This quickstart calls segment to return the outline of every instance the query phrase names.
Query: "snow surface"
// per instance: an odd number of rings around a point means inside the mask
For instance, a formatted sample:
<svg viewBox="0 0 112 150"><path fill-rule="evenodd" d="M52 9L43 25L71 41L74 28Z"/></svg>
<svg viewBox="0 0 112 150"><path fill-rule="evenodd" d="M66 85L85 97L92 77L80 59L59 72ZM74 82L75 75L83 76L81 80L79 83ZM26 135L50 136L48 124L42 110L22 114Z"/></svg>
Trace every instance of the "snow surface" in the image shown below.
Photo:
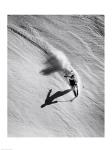
<svg viewBox="0 0 112 150"><path fill-rule="evenodd" d="M12 15L8 17L8 136L15 137L79 137L104 137L104 16L98 15L99 16L75 15L67 16L59 15L51 16L53 15L23 16L16 16ZM52 89L51 96L58 91L64 91L70 88L60 71L63 68L69 68L71 64L77 72L81 81L81 91L79 96L72 102L68 101L74 98L73 92L71 91L64 95L55 99L58 103L49 105L43 108L39 107L44 103L49 90ZM61 53L59 56L61 60L66 60L67 64L59 63L55 56L57 56L57 52Z"/></svg>

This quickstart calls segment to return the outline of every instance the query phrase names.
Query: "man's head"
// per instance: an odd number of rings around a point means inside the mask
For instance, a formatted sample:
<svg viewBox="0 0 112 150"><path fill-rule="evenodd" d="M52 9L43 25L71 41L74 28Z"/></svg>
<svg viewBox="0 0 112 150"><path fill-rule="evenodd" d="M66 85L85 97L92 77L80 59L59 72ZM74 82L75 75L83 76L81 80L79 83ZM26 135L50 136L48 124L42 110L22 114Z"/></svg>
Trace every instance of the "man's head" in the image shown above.
<svg viewBox="0 0 112 150"><path fill-rule="evenodd" d="M74 78L74 74L72 74L71 76L72 80Z"/></svg>

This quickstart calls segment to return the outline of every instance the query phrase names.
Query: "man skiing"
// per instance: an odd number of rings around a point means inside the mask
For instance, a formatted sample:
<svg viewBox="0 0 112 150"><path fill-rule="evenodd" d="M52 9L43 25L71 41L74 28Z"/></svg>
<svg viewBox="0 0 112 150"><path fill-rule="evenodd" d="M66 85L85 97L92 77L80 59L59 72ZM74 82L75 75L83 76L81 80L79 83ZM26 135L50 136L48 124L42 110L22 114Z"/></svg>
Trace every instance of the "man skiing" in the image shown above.
<svg viewBox="0 0 112 150"><path fill-rule="evenodd" d="M71 71L70 75L64 75L64 77L68 77L69 84L71 87L76 98L78 95L78 87L77 83L78 83L77 79L73 72Z"/></svg>

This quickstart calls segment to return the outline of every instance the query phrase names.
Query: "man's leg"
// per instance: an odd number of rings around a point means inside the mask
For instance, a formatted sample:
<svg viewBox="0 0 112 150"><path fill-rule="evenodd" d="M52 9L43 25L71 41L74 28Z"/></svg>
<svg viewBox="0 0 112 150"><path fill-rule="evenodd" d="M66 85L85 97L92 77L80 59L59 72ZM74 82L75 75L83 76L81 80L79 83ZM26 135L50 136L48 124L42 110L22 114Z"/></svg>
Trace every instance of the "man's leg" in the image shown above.
<svg viewBox="0 0 112 150"><path fill-rule="evenodd" d="M76 87L77 89L77 97L78 95L78 86Z"/></svg>
<svg viewBox="0 0 112 150"><path fill-rule="evenodd" d="M72 89L75 96L76 98L78 95L78 87L76 86L75 85Z"/></svg>

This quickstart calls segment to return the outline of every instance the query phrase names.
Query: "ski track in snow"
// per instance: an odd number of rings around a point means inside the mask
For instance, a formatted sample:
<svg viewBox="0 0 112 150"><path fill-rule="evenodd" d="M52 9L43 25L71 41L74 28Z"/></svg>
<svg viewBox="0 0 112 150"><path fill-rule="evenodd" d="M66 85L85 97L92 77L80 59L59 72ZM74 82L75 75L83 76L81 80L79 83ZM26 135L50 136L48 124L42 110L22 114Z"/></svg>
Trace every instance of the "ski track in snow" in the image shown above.
<svg viewBox="0 0 112 150"><path fill-rule="evenodd" d="M99 15L97 16L63 16L59 15L53 16L8 16L8 136L23 137L32 136L39 137L41 136L50 137L100 137L104 136L104 17ZM60 71L72 65L79 75L81 80L81 91L79 97L72 102L61 102L41 108L40 107L45 101L49 89L52 89L51 96L58 91L63 91L70 88L60 72ZM55 100L64 101L69 100L73 98L73 93L70 92L58 98ZM44 71L45 75L40 72Z"/></svg>

